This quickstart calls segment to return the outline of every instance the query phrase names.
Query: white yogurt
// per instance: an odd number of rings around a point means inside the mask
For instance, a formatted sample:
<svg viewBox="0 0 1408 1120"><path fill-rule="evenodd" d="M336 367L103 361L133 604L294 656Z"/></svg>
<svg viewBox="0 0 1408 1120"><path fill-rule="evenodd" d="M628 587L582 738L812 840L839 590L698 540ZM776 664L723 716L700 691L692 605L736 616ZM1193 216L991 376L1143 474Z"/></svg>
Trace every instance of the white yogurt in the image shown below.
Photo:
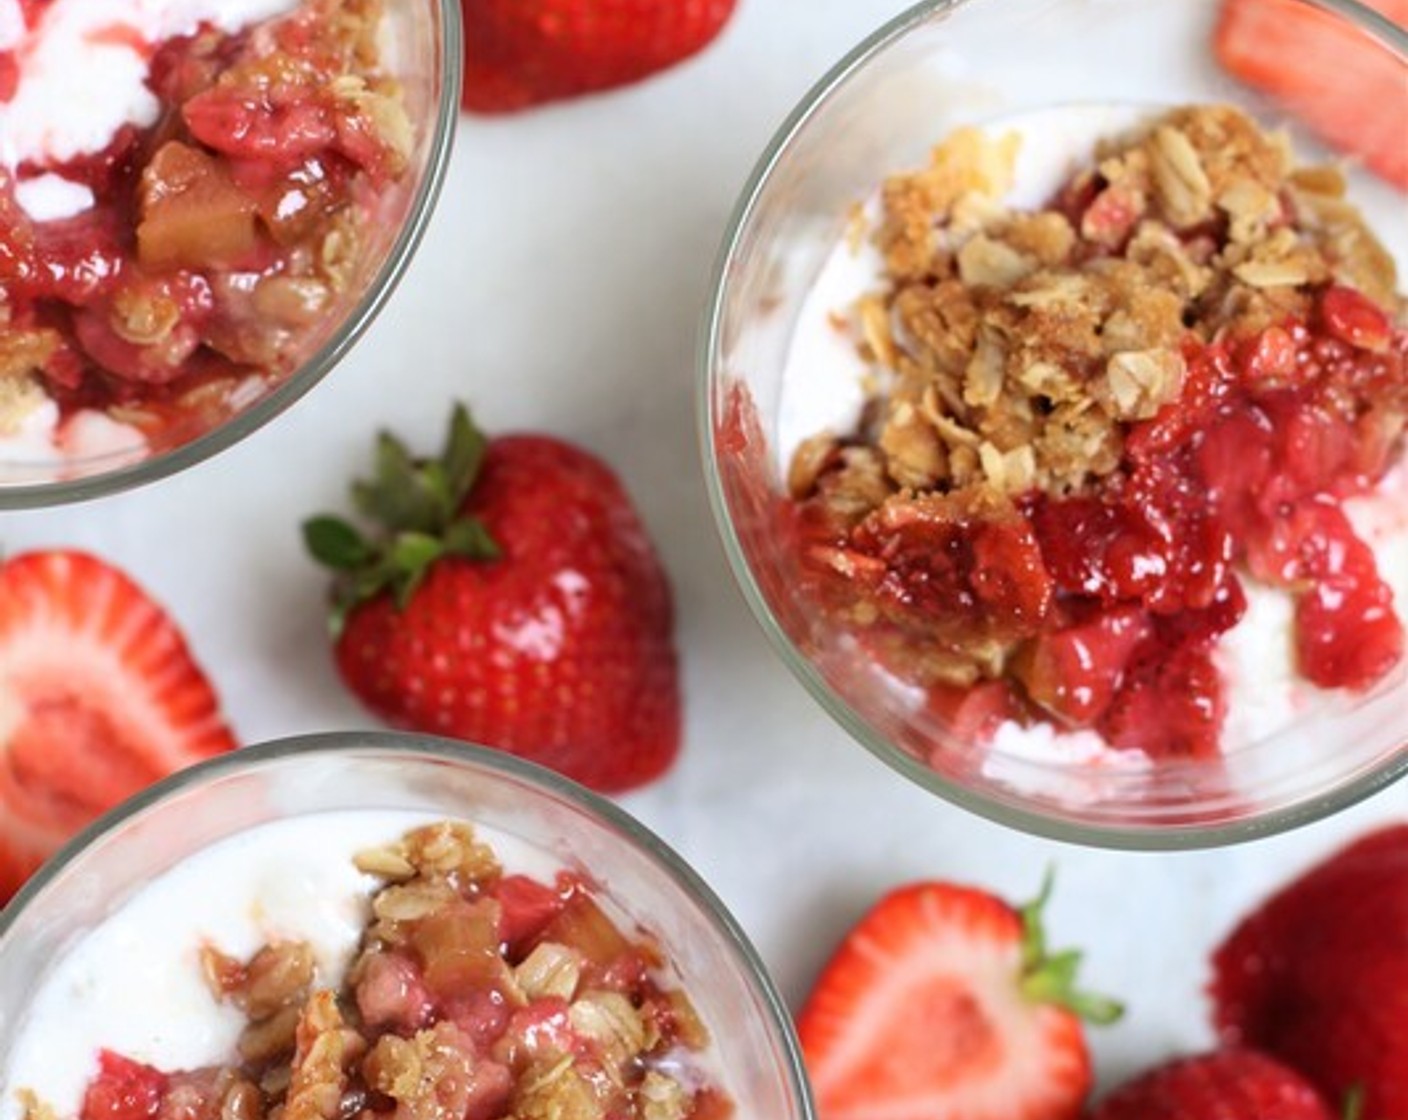
<svg viewBox="0 0 1408 1120"><path fill-rule="evenodd" d="M297 7L298 0L52 0L33 29L26 27L18 0L0 0L0 50L13 51L18 62L18 83L13 98L0 104L0 173L13 176L18 205L37 223L63 220L85 212L96 203L92 190L49 170L56 164L104 151L124 126L149 127L157 123L162 108L147 83L151 50L172 38L191 34L206 24L230 34ZM0 433L0 483L26 481L36 472L47 474L58 464L111 456L115 465L144 458L149 450L141 432L94 412L80 412L60 426L57 410L45 405L21 422L17 432Z"/></svg>
<svg viewBox="0 0 1408 1120"><path fill-rule="evenodd" d="M15 51L19 64L19 82L12 100L0 104L0 166L11 172L26 162L42 167L103 151L126 124L146 128L157 122L161 105L147 84L150 50L171 38L192 34L206 23L229 33L293 8L297 0L56 0L43 12L35 29L25 29L17 0L0 0L0 48ZM60 192L45 190L39 211L29 211L38 220L68 216L84 208L81 195L71 190L61 195L69 204L68 214L57 203ZM22 190L20 204L30 207Z"/></svg>
<svg viewBox="0 0 1408 1120"><path fill-rule="evenodd" d="M95 202L94 192L87 185L74 182L51 172L17 180L15 187L16 201L32 220L40 223L65 219L91 209Z"/></svg>
<svg viewBox="0 0 1408 1120"><path fill-rule="evenodd" d="M150 882L57 961L26 1015L19 1038L0 1073L0 1120L21 1120L17 1091L29 1088L64 1117L76 1117L102 1047L168 1071L212 1065L232 1058L245 1019L237 1010L217 1004L203 981L198 952L207 943L244 960L273 939L306 940L315 952L320 984L337 986L349 964L367 920L369 896L379 882L355 870L354 854L393 841L412 828L442 819L441 815L404 811L357 810L314 814L259 826L206 848ZM549 882L563 865L542 850L495 830L475 825L476 835L492 846L505 869Z"/></svg>
<svg viewBox="0 0 1408 1120"><path fill-rule="evenodd" d="M777 424L777 462L782 478L799 443L822 431L845 434L856 428L867 398L866 382L878 374L859 357L852 310L859 296L885 288L883 259L868 236L860 246L843 236L823 265L801 306L786 360ZM1335 704L1340 695L1318 690L1297 673L1294 656L1292 600L1284 592L1244 580L1249 606L1243 622L1222 637L1215 659L1227 687L1229 714L1221 742L1229 754L1281 732L1308 713ZM1004 118L990 125L993 134L1014 131L1022 138L1007 205L1026 208L1041 205L1080 166L1087 164L1097 141L1140 124L1150 111L1138 106L1075 105ZM1094 731L1066 732L1045 724L1027 728L1011 722L999 727L985 769L988 776L1020 786L1036 781L1044 791L1083 800L1100 784L1076 783L1063 791L1053 789L1051 774L1023 777L1031 762L1051 767L1078 765L1098 771L1101 781L1117 782L1149 765L1142 752L1110 749ZM1374 549L1382 576L1393 589L1400 617L1408 612L1408 466L1400 464L1374 495L1346 503L1346 511L1357 531ZM1366 217L1404 268L1408 254L1401 211L1364 205ZM878 193L864 204L867 232L878 227L880 206Z"/></svg>
<svg viewBox="0 0 1408 1120"><path fill-rule="evenodd" d="M11 424L0 427L0 485L28 482L37 477L48 478L55 474L62 478L81 473L80 465L103 461L107 470L145 459L149 450L146 438L139 428L113 419L101 411L81 408L65 418L54 400L45 398Z"/></svg>

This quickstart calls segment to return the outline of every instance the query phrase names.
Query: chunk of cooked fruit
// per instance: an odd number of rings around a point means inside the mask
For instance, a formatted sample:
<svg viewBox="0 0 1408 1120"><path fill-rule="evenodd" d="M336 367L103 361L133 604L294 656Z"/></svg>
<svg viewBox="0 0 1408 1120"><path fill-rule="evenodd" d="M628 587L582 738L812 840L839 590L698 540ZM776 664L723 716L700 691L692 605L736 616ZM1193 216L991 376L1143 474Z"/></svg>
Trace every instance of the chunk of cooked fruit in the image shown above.
<svg viewBox="0 0 1408 1120"><path fill-rule="evenodd" d="M1043 497L1031 502L1031 519L1044 562L1059 590L1069 595L1099 598L1102 602L1139 601L1155 592L1170 576L1166 544L1141 508L1118 505L1090 497L1073 497L1057 501Z"/></svg>
<svg viewBox="0 0 1408 1120"><path fill-rule="evenodd" d="M99 1053L99 1074L87 1087L82 1108L82 1120L151 1120L158 1114L168 1083L168 1077L157 1069L128 1059L110 1051L104 1050Z"/></svg>
<svg viewBox="0 0 1408 1120"><path fill-rule="evenodd" d="M947 732L962 743L984 740L992 735L1001 723L1018 717L1020 709L1009 682L993 679L969 687L938 684L930 687L926 706L938 719Z"/></svg>
<svg viewBox="0 0 1408 1120"><path fill-rule="evenodd" d="M561 910L541 931L541 940L563 944L573 949L587 961L601 969L607 969L630 951L632 945L595 901L584 892L578 890L568 899Z"/></svg>
<svg viewBox="0 0 1408 1120"><path fill-rule="evenodd" d="M1173 642L1156 635L1144 641L1131 659L1126 680L1097 726L1107 741L1115 747L1138 749L1162 759L1210 757L1217 753L1221 728L1227 711L1221 678L1212 660L1208 641Z"/></svg>
<svg viewBox="0 0 1408 1120"><path fill-rule="evenodd" d="M1036 637L1020 649L1012 671L1024 687L1028 698L1067 727L1091 727L1108 708L1124 680L1124 671L1134 650L1148 637L1152 626L1145 612L1133 606L1098 614L1087 621Z"/></svg>
<svg viewBox="0 0 1408 1120"><path fill-rule="evenodd" d="M989 632L1020 636L1034 633L1050 609L1054 588L1029 522L1009 507L993 504L986 496L962 495L926 495L907 501L889 501L858 526L851 539L857 552L884 562L884 573L875 589L879 597L903 613L966 624Z"/></svg>
<svg viewBox="0 0 1408 1120"><path fill-rule="evenodd" d="M499 952L499 904L491 898L482 898L473 902L455 901L433 912L416 924L411 940L423 966L425 983L432 993L443 996L456 995L471 989L487 987L501 989L508 987L508 972Z"/></svg>
<svg viewBox="0 0 1408 1120"><path fill-rule="evenodd" d="M1392 324L1387 314L1374 302L1355 290L1344 286L1330 286L1321 295L1318 307L1321 324L1329 334L1359 349L1382 353L1387 349L1392 337Z"/></svg>
<svg viewBox="0 0 1408 1120"><path fill-rule="evenodd" d="M1366 689L1387 674L1403 657L1405 642L1404 628L1393 608L1393 591L1375 574L1360 576L1336 575L1320 580L1296 601L1296 657L1302 674L1322 688Z"/></svg>
<svg viewBox="0 0 1408 1120"><path fill-rule="evenodd" d="M501 907L499 932L510 960L516 962L522 959L530 947L539 941L543 929L562 910L564 903L564 890L554 888L523 875L508 875L494 885L493 892Z"/></svg>
<svg viewBox="0 0 1408 1120"><path fill-rule="evenodd" d="M370 954L363 959L355 987L356 1004L366 1025L372 1027L391 1027L403 1032L420 1028L430 1020L434 1002L425 982L421 967L406 955L389 951Z"/></svg>
<svg viewBox="0 0 1408 1120"><path fill-rule="evenodd" d="M140 188L140 220L137 231L138 259L143 265L154 269L232 267L253 251L258 245L255 200L234 183L225 165L197 148L172 140L159 149L143 173Z"/></svg>

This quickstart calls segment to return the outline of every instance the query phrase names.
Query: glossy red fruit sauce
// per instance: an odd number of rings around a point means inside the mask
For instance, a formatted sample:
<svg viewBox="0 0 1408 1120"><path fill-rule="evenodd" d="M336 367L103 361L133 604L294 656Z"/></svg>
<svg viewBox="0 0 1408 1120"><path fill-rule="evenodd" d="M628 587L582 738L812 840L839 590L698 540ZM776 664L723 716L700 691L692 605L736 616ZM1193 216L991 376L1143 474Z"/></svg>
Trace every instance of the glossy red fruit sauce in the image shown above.
<svg viewBox="0 0 1408 1120"><path fill-rule="evenodd" d="M938 495L883 506L853 528L840 530L816 500L794 506L791 519L811 593L855 619L857 598L876 606L863 640L903 675L907 651L962 650L991 639L1017 645L1004 677L969 690L940 686L934 709L959 714L970 731L988 732L1003 718L1047 718L1066 728L1094 728L1114 747L1139 748L1162 758L1215 755L1228 701L1212 656L1218 639L1245 614L1244 576L1287 590L1295 599L1295 647L1300 673L1321 688L1367 689L1404 656L1404 629L1370 547L1356 536L1341 504L1370 490L1391 466L1408 412L1408 332L1394 329L1384 311L1353 289L1331 286L1318 293L1310 321L1290 321L1242 340L1185 344L1187 375L1181 396L1149 420L1130 425L1120 468L1077 497L1030 492L998 514Z"/></svg>

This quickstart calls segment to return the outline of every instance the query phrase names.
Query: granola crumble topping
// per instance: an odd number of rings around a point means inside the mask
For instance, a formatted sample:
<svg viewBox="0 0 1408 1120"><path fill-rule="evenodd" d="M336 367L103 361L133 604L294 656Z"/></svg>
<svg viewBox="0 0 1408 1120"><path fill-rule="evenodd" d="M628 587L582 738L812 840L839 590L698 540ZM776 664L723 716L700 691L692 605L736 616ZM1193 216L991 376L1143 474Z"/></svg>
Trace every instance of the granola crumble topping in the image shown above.
<svg viewBox="0 0 1408 1120"><path fill-rule="evenodd" d="M886 288L863 296L855 309L863 356L888 374L890 382L864 443L879 450L892 491L976 488L1007 496L1034 488L1071 494L1119 468L1128 421L1149 419L1181 394L1185 372L1183 342L1245 337L1290 317L1309 317L1315 286L1335 281L1357 288L1398 317L1403 309L1392 260L1344 197L1344 179L1332 168L1293 169L1284 137L1263 133L1248 117L1227 106L1193 106L1172 111L1138 137L1103 145L1095 166L1078 175L1047 210L1020 213L1003 206L1018 152L1016 134L987 137L973 128L958 130L936 148L930 168L889 178L883 188L883 222L876 238L886 265ZM822 450L813 444L800 453L790 489L797 498L808 494Z"/></svg>

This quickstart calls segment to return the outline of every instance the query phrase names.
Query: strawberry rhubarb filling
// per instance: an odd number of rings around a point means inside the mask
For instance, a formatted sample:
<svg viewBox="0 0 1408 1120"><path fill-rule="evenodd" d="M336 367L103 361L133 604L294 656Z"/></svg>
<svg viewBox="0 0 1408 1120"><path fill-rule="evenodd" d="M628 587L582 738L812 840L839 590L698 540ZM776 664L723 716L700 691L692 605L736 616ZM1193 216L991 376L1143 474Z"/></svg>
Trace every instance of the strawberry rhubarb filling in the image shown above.
<svg viewBox="0 0 1408 1120"><path fill-rule="evenodd" d="M271 926L283 915L303 937L276 930L253 952L235 929L236 946L222 945L216 929L166 964L164 972L189 970L180 982L185 999L170 999L153 1014L122 999L123 979L83 984L98 961L72 963L35 1005L68 1035L53 1052L39 1040L16 1051L5 1079L28 1120L261 1120L279 1115L357 1120L489 1120L558 1117L586 1120L724 1120L734 1110L706 1064L710 1037L655 940L643 931L628 932L610 916L588 880L565 870L542 876L543 854L529 849L525 871L508 872L494 848L466 824L432 820L415 826L394 842L358 852L340 872L315 857L289 860L278 888L265 861L260 898L240 900ZM56 1063L74 1057L72 1019L58 1021L67 1000L83 1003L82 1022L115 1030L81 1061L81 1091ZM335 842L385 824L385 814L335 813L317 834ZM245 857L223 885L234 890L248 879L247 858L270 849L237 836L233 854ZM335 887L341 899L302 899L310 884ZM148 917L168 915L171 896L157 898ZM132 944L131 929L96 952ZM140 949L131 967L160 966ZM147 999L176 989L163 977ZM70 1097L56 1102L43 1092L46 1084ZM195 1061L178 1069L162 1057ZM253 830L273 833L298 821ZM511 853L522 846L504 836Z"/></svg>
<svg viewBox="0 0 1408 1120"><path fill-rule="evenodd" d="M1381 683L1403 659L1404 628L1374 547L1349 515L1396 472L1408 408L1408 337L1392 259L1345 197L1345 181L1335 168L1293 166L1287 144L1228 107L1202 106L1173 110L1099 143L1095 160L1029 209L1007 203L1021 139L962 129L939 146L929 169L889 178L869 216L879 221L869 253L880 281L848 307L832 307L831 339L792 358L850 345L867 368L852 430L809 431L790 458L788 518L807 592L893 674L926 690L929 703L959 735L981 739L1046 726L1159 757L1213 756L1221 749L1230 700L1218 650L1247 612L1249 596L1271 589L1289 601L1293 670L1314 688L1361 693Z"/></svg>
<svg viewBox="0 0 1408 1120"><path fill-rule="evenodd" d="M77 0L0 0L0 460L47 450L49 460L133 446L160 449L183 441L258 397L308 355L361 284L367 244L383 202L405 176L411 132L396 85L379 61L380 0L135 0L98 4ZM78 414L107 420L100 439L69 431Z"/></svg>

